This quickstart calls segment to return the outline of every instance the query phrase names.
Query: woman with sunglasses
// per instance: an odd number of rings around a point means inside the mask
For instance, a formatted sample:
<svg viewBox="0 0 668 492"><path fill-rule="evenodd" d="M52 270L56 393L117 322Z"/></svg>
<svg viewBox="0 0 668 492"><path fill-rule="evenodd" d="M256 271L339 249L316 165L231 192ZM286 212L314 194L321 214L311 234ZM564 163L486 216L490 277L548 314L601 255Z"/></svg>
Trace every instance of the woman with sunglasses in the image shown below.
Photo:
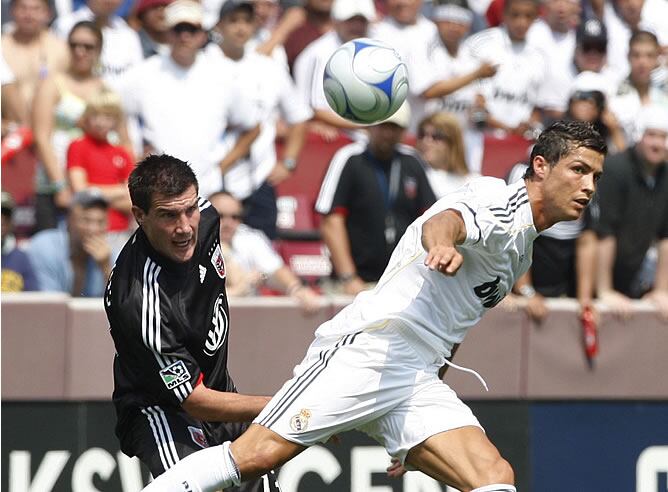
<svg viewBox="0 0 668 492"><path fill-rule="evenodd" d="M82 136L82 130L78 125L87 103L94 95L105 89L102 78L96 73L102 46L102 32L93 22L81 21L72 28L68 37L70 59L67 69L63 72L51 74L41 82L37 89L33 106L33 129L35 137L36 148L40 162L36 175L36 230L56 227L60 213L69 206L71 195L67 185L65 165L67 149L71 141Z"/></svg>
<svg viewBox="0 0 668 492"><path fill-rule="evenodd" d="M462 133L458 120L452 113L440 112L426 117L420 122L418 127L416 148L428 165L427 175L430 184L437 198L441 198L446 194L459 188L480 174L469 171L466 161Z"/></svg>

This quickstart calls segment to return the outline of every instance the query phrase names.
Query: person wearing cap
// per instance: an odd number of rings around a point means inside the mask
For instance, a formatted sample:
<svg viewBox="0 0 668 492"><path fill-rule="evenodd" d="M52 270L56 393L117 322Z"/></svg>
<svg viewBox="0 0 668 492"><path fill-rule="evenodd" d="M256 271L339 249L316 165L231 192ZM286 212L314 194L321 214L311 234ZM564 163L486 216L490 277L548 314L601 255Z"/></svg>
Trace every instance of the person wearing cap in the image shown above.
<svg viewBox="0 0 668 492"><path fill-rule="evenodd" d="M668 92L654 83L652 79L652 72L659 65L660 48L657 38L653 33L646 31L637 31L630 37L628 57L630 67L630 71L626 80L620 83L610 100L610 108L622 125L627 141L630 144L636 140L638 115L642 108L651 104L668 107Z"/></svg>
<svg viewBox="0 0 668 492"><path fill-rule="evenodd" d="M430 19L437 25L437 32L427 45L427 49L421 47L419 53L413 57L413 70L408 73L419 74L411 78L409 97L412 115L411 131L415 133L422 118L443 111L456 115L464 136L466 158L470 171L480 172L484 145L483 135L471 119L471 114L475 105L477 90L476 81L493 76L496 72L496 65L487 61L480 62L473 59L466 50L460 49L462 42L469 33L473 20L473 13L466 0L447 0L433 4Z"/></svg>
<svg viewBox="0 0 668 492"><path fill-rule="evenodd" d="M1 266L1 284L0 291L4 293L11 292L31 291L38 290L38 282L31 262L25 251L18 247L16 238L13 233L13 221L12 217L15 206L14 201L10 193L2 190L1 197L1 246L2 250L0 262Z"/></svg>
<svg viewBox="0 0 668 492"><path fill-rule="evenodd" d="M349 295L356 295L380 278L398 241L410 224L436 200L421 162L413 148L399 144L410 122L410 110L405 102L396 113L382 123L368 127L369 143L356 142L343 147L333 156L316 200L315 211L322 215L321 229L322 237L330 252L334 275L339 282L337 289Z"/></svg>
<svg viewBox="0 0 668 492"><path fill-rule="evenodd" d="M217 29L223 37L218 45L211 43L207 48L207 54L224 59L244 96L256 104L260 122L260 135L251 145L250 153L237 161L223 176L223 188L244 203L246 224L265 233L272 240L277 238L277 214L275 186L290 176L296 166L298 156L303 146L307 122L313 116L313 112L299 97L295 85L284 66L272 58L256 52L247 45L254 31L254 4L250 2L228 0L223 4ZM275 144L279 116L283 116L285 130L283 155L277 159ZM238 138L238 132L228 132L224 138L232 144Z"/></svg>
<svg viewBox="0 0 668 492"><path fill-rule="evenodd" d="M142 48L143 57L148 58L156 54L162 54L167 53L169 49L168 38L169 30L165 22L165 16L164 12L165 8L173 0L139 0L135 9L135 14L140 25L138 32Z"/></svg>
<svg viewBox="0 0 668 492"><path fill-rule="evenodd" d="M54 21L52 28L58 37L67 39L69 32L74 25L82 21L92 21L102 30L103 42L100 59L100 76L114 88L120 81L122 75L133 66L137 64L143 59L141 45L138 34L128 25L124 19L115 13L122 4L122 0L87 0L86 4L74 12L60 16Z"/></svg>
<svg viewBox="0 0 668 492"><path fill-rule="evenodd" d="M339 135L339 129L352 130L359 128L359 126L337 115L330 107L325 97L322 81L326 64L333 52L346 42L362 37L374 37L374 33L369 24L376 19L376 11L373 0L335 0L331 12L334 28L311 43L297 57L294 65L293 76L300 96L314 112L314 118L309 128L328 140L333 140Z"/></svg>
<svg viewBox="0 0 668 492"><path fill-rule="evenodd" d="M228 64L206 55L201 49L207 41L207 35L202 26L203 14L202 5L194 0L176 0L165 8L166 25L169 29L169 52L146 59L127 74L119 88L125 112L129 115L140 119L143 124L142 130L146 153L167 153L191 163L205 197L223 188L223 176L238 159L248 154L251 144L259 133L257 108L254 101L244 95ZM229 128L235 128L240 135L231 147L221 140Z"/></svg>
<svg viewBox="0 0 668 492"><path fill-rule="evenodd" d="M54 229L40 231L31 238L28 248L28 254L37 276L40 291L62 292L77 297L102 297L112 267L111 260L112 251L106 236L108 202L98 190L88 189L74 194L68 212L66 224Z"/></svg>
<svg viewBox="0 0 668 492"><path fill-rule="evenodd" d="M629 299L643 298L652 302L664 318L668 320L668 108L654 105L643 107L638 116L640 135L635 144L623 152L611 156L604 161L605 176L601 179L596 197L586 218L587 228L597 234L597 272L594 277L581 280L595 288L599 300L615 312L623 316L630 316L632 309ZM587 271L583 273L593 276L595 272Z"/></svg>

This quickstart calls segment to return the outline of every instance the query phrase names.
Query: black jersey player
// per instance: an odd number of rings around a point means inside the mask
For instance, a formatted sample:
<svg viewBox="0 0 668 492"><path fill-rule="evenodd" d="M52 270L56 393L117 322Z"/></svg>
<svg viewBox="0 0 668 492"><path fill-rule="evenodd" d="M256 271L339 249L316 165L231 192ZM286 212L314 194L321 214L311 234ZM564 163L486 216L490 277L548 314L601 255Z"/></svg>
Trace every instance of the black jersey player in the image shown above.
<svg viewBox="0 0 668 492"><path fill-rule="evenodd" d="M139 458L156 477L193 451L236 438L267 403L268 397L239 395L227 370L229 313L225 287L225 265L219 241L219 217L209 202L199 197L196 177L187 163L168 155L152 155L140 162L129 178L129 189L135 218L139 226L118 257L106 290L104 302L115 347L113 398L118 418L116 430L123 452ZM242 490L268 490L276 488L271 473Z"/></svg>

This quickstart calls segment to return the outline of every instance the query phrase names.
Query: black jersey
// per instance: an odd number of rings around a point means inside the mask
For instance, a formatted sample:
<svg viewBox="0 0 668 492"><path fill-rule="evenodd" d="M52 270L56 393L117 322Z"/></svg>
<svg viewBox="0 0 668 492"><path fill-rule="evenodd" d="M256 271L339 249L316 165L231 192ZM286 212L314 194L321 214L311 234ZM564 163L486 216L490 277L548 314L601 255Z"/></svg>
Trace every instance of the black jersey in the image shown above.
<svg viewBox="0 0 668 492"><path fill-rule="evenodd" d="M104 302L116 351L114 363L114 387L113 398L118 417L117 434L125 433L125 422L142 407L157 405L164 407L179 407L201 381L208 388L222 391L237 392L227 370L229 311L225 288L225 268L219 240L219 217L209 202L200 198L199 207L201 214L196 251L188 263L176 263L159 254L149 243L141 228L132 236L118 257L107 287Z"/></svg>

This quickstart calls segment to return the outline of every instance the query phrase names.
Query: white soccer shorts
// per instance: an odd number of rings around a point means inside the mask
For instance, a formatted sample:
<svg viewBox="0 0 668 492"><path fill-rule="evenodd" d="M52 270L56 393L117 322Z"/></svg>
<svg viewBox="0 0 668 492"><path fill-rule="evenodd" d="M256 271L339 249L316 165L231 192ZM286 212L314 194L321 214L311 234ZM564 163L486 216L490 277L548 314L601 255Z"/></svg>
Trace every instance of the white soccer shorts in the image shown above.
<svg viewBox="0 0 668 492"><path fill-rule="evenodd" d="M364 432L384 446L389 454L400 459L403 463L409 450L435 434L465 426L476 426L482 428L477 419L451 388L440 380L437 373L444 359L413 335L396 320L382 328L364 331L334 339L319 337L309 347L306 357L294 370L294 375L271 400L254 422L270 429L290 441L306 446L327 441L332 435L354 429Z"/></svg>

